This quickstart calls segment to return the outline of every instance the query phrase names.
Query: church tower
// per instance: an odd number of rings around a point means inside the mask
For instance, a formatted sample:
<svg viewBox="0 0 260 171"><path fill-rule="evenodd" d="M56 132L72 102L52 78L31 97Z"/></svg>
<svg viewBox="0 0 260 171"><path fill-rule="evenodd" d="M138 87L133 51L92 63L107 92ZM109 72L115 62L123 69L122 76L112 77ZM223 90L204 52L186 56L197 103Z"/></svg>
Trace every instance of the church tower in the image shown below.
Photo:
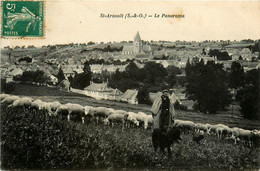
<svg viewBox="0 0 260 171"><path fill-rule="evenodd" d="M133 52L136 53L141 53L143 51L142 47L143 49L142 42L142 41L139 34L139 31L137 31L137 33L135 37L134 36L133 48Z"/></svg>

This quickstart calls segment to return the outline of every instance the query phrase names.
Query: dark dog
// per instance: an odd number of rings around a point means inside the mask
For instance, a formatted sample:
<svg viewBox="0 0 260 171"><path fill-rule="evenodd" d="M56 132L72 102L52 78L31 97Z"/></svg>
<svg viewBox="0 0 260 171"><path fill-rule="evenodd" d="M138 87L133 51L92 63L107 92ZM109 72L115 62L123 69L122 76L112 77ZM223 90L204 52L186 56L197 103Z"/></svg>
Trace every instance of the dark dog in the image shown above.
<svg viewBox="0 0 260 171"><path fill-rule="evenodd" d="M175 142L179 142L181 141L181 137L180 136L181 132L179 128L173 127L174 128L169 128L169 130L168 131L160 129L154 129L152 135L152 140L154 148L154 149L156 152L159 146L162 153L164 153L164 149L167 148L168 152L168 156L171 156L171 152L170 148L173 143Z"/></svg>

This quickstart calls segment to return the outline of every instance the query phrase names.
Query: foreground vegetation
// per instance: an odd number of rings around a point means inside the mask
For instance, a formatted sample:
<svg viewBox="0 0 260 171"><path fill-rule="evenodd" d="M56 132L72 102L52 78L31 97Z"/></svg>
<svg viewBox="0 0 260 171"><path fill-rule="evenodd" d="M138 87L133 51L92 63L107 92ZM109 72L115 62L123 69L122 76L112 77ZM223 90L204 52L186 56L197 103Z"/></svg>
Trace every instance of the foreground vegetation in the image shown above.
<svg viewBox="0 0 260 171"><path fill-rule="evenodd" d="M153 151L151 136L151 130L143 130L135 128L127 129L122 132L121 126L112 128L104 125L96 125L93 123L86 125L79 123L63 121L56 117L52 117L39 114L33 114L28 111L22 112L13 109L7 110L5 106L1 106L1 157L2 169L98 169L114 169L118 168L137 169L145 168L150 169L154 168L161 169L165 168L168 169L240 169L259 169L259 148L245 146L242 144L235 144L226 140L217 140L216 136L210 135L205 137L200 144L193 143L191 134L182 134L182 142L173 146L173 156L169 158Z"/></svg>

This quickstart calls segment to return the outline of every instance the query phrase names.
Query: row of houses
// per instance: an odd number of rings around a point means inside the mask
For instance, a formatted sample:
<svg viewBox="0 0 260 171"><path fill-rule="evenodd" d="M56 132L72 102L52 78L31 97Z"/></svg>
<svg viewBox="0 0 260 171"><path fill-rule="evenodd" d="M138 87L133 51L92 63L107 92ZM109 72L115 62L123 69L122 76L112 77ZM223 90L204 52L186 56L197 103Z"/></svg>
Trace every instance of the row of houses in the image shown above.
<svg viewBox="0 0 260 171"><path fill-rule="evenodd" d="M107 83L91 83L90 85L83 90L80 90L80 93L78 90L72 89L72 91L77 93L84 94L90 97L92 97L98 100L112 100L125 102L131 104L138 104L138 98L137 100L138 90L133 89L129 89L125 92L124 93L117 89L110 88ZM178 100L184 100L185 98L185 94L180 92L176 92L175 95L173 92L170 97L175 101ZM154 100L162 95L162 92L152 93L150 91L149 96L152 103Z"/></svg>
<svg viewBox="0 0 260 171"><path fill-rule="evenodd" d="M110 88L107 83L91 83L89 86L84 89L85 96L86 95L92 97L98 100L111 100L127 102L131 104L138 104L137 96L138 92L137 90L128 90L124 93L117 89Z"/></svg>
<svg viewBox="0 0 260 171"><path fill-rule="evenodd" d="M46 65L47 66L31 65L26 65L28 66L22 65L19 66L15 65L11 65L6 63L0 67L1 80L2 79L6 79L6 82L11 82L15 81L12 79L16 76L22 75L24 71L42 71L46 74L45 75L49 77L51 82L54 84L55 84L59 81L58 80L54 75L55 75L58 73L54 71L52 67L51 69Z"/></svg>

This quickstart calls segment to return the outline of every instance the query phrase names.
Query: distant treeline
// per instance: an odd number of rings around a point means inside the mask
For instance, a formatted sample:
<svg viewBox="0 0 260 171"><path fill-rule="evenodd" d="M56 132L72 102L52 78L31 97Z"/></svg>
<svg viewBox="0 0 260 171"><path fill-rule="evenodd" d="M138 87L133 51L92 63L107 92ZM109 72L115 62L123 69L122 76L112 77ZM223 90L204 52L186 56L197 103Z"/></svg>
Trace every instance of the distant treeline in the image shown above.
<svg viewBox="0 0 260 171"><path fill-rule="evenodd" d="M123 47L124 46L118 47L120 48L114 47L113 48L109 45L104 48L94 48L90 50L85 49L81 51L81 53L89 51L94 51L109 52L118 52L122 51Z"/></svg>

